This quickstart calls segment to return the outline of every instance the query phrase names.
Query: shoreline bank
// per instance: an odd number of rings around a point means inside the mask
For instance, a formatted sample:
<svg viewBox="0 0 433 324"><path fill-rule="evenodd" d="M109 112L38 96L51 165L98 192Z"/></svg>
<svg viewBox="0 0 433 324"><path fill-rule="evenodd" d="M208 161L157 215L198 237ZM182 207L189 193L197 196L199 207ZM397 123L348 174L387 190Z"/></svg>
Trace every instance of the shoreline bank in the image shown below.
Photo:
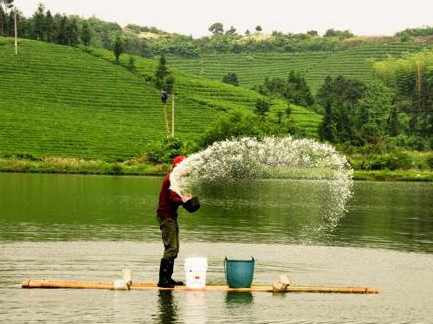
<svg viewBox="0 0 433 324"><path fill-rule="evenodd" d="M77 174L100 175L133 175L162 176L169 172L171 166L167 164L157 164L157 165L142 163L136 161L116 162L108 162L100 160L84 160L72 158L49 158L37 161L17 158L0 158L0 172L7 173L39 173L62 174ZM353 180L365 181L433 181L433 170L421 170L411 169L409 170L354 170Z"/></svg>

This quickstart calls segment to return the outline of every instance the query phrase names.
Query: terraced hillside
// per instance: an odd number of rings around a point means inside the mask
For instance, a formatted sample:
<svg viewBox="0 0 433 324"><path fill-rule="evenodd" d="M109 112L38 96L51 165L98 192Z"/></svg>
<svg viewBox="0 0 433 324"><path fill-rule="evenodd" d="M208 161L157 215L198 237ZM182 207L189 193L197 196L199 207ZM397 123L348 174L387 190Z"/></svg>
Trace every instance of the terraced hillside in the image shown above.
<svg viewBox="0 0 433 324"><path fill-rule="evenodd" d="M170 61L177 67L185 72L221 81L223 76L229 72L237 73L241 87L250 88L261 83L266 76L286 78L291 70L299 71L304 74L309 85L314 92L320 87L326 76L339 74L365 81L371 79L371 70L368 64L368 59L382 59L389 55L398 56L404 53L420 50L423 46L413 44L398 43L394 44L379 44L354 47L346 51L311 53L272 53L250 54L208 54L196 59L188 59L176 57L170 57Z"/></svg>
<svg viewBox="0 0 433 324"><path fill-rule="evenodd" d="M0 102L0 154L6 155L57 156L92 158L111 160L121 160L141 154L148 143L163 138L164 134L163 115L158 92L150 82L146 82L143 76L153 75L157 62L140 58L135 59L138 73L132 74L123 67L109 63L114 54L101 50L94 50L93 55L83 52L81 49L28 40L20 40L20 55L14 57L11 39L0 38ZM252 109L256 99L261 97L255 92L198 77L193 77L181 72L174 71L176 82L176 134L185 139L194 139L221 113L231 108ZM294 107L293 120L313 136L316 131L321 117L301 107ZM285 102L275 102L273 109L284 108Z"/></svg>
<svg viewBox="0 0 433 324"><path fill-rule="evenodd" d="M183 102L191 106L196 105L207 105L218 111L226 111L229 109L239 109L246 108L252 110L254 107L257 99L262 97L257 92L240 87L231 86L218 81L195 76L186 73L180 70L173 70L176 83L176 101ZM305 133L309 137L316 137L318 127L323 117L314 112L303 107L292 105L291 122ZM147 79L154 75L157 65L156 61L139 57L135 57L137 74ZM276 111L286 109L287 103L283 100L276 99L272 101L271 112L271 118L277 119ZM92 54L103 58L109 61L114 62L113 54L104 50L94 48L88 49ZM180 118L182 122L186 122L185 126L190 127L195 123L195 116L193 115L186 118ZM124 66L128 66L129 56L122 56L121 62ZM169 60L169 66L171 66L171 61Z"/></svg>
<svg viewBox="0 0 433 324"><path fill-rule="evenodd" d="M158 101L158 92L150 86L144 86L141 80L133 76L122 68L85 54L76 48L26 40L21 40L20 55L14 57L12 49L8 40L2 39L0 49L0 78L2 82L0 89L0 153L7 155L19 154L37 156L67 156L93 158L121 159L138 153L146 142L162 136L163 127L161 110Z"/></svg>
<svg viewBox="0 0 433 324"><path fill-rule="evenodd" d="M381 60L389 56L400 56L405 53L418 51L422 49L421 45L398 43L397 44L358 46L346 51L335 52L330 54L306 74L306 79L313 91L316 92L318 88L322 85L325 78L329 75L334 76L341 75L363 81L369 81L372 77L372 71L369 63L368 62L370 59Z"/></svg>

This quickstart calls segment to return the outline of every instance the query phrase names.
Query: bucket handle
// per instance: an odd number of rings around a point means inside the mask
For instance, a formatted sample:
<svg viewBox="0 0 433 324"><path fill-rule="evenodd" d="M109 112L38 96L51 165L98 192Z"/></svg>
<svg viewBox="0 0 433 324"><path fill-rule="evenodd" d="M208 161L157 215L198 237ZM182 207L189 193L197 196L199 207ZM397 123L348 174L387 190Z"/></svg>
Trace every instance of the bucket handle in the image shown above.
<svg viewBox="0 0 433 324"><path fill-rule="evenodd" d="M228 259L226 256L224 259L224 272L226 280L227 284L228 283L227 272L226 268L226 264Z"/></svg>
<svg viewBox="0 0 433 324"><path fill-rule="evenodd" d="M226 256L224 259L224 270L226 270L226 264L228 260L228 259ZM251 260L254 262L258 260L256 256L251 256Z"/></svg>

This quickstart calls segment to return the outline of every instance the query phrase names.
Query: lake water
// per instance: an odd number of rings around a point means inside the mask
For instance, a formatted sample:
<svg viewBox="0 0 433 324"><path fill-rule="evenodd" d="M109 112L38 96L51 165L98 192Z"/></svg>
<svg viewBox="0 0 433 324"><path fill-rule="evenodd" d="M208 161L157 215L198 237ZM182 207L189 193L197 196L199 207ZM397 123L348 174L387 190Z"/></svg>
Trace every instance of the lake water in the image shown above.
<svg viewBox="0 0 433 324"><path fill-rule="evenodd" d="M68 175L0 174L0 322L15 323L298 323L433 323L433 183L419 183L355 182L346 213L333 228L317 231L328 221L321 216L331 202L320 182L279 180L256 181L212 189L201 195L202 208L195 214L180 211L181 251L175 266L175 278L182 279L184 258L204 255L209 260L208 285L225 283L223 260L225 256L244 259L253 256L257 257L254 284L270 284L281 274L289 273L294 285L372 286L381 290L379 295L322 294L301 293L297 294L249 293L68 290L27 290L19 288L22 281L32 279L112 281L121 277L121 268L134 269L134 282L156 282L163 247L155 217L155 209L161 181L160 177L121 177Z"/></svg>

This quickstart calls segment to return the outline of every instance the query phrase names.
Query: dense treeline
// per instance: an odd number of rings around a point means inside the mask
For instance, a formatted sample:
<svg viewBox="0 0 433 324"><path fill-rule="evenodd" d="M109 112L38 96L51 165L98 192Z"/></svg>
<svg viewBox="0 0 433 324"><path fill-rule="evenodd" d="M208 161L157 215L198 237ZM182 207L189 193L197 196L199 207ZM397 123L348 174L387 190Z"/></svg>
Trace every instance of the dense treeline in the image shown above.
<svg viewBox="0 0 433 324"><path fill-rule="evenodd" d="M427 50L419 53L407 54L400 58L389 57L385 60L376 62L372 61L374 76L373 80L368 83L342 76L332 77L328 75L314 98L304 78L300 73L290 72L287 79L277 78L265 78L264 83L255 87L256 91L271 98L276 97L285 99L288 103L286 115L290 116L290 104L299 105L323 112L324 117L319 132L320 139L336 144L346 151L356 151L362 148L378 152L388 151L398 149L408 149L422 151L433 149L433 51Z"/></svg>
<svg viewBox="0 0 433 324"><path fill-rule="evenodd" d="M433 35L433 27L429 26L427 26L423 28L409 28L402 31L396 33L396 36L405 37L411 37L424 36L428 36Z"/></svg>
<svg viewBox="0 0 433 324"><path fill-rule="evenodd" d="M210 53L243 53L276 52L290 53L299 52L326 52L339 50L358 45L366 40L358 40L349 42L344 41L355 36L348 30L342 30L328 29L321 37L316 30L311 30L304 33L283 33L275 30L271 35L263 35L261 26L256 26L252 32L248 30L240 32L233 26L225 29L223 24L218 22L211 25L209 29L211 35L195 39L191 36L165 32L155 27L142 26L130 24L123 28L117 23L102 21L95 17L86 18L58 13L54 14L41 3L31 17L24 17L17 8L19 35L22 37L75 46L81 44L112 49L116 46L116 39L120 34L123 48L126 53L134 54L146 57L151 57L168 54L191 58ZM0 36L13 36L13 0L0 0ZM431 27L426 28L408 29L395 35L409 42L411 37L431 35Z"/></svg>
<svg viewBox="0 0 433 324"><path fill-rule="evenodd" d="M399 117L397 125L405 132L411 135L426 137L431 137L433 134L433 52L426 50L422 52L406 56L400 59L390 58L382 62L375 62L374 69L378 78L382 80L385 84L394 90L395 94L395 115L402 114L404 118Z"/></svg>
<svg viewBox="0 0 433 324"><path fill-rule="evenodd" d="M433 51L425 51L420 53L407 55L401 58L389 58L383 61L374 63L373 67L376 77L373 82L366 84L340 76L335 78L328 77L318 92L317 97L317 102L324 107L325 113L320 132L321 139L336 143L357 146L373 145L377 147L386 146L407 148L417 150L426 150L433 149Z"/></svg>
<svg viewBox="0 0 433 324"><path fill-rule="evenodd" d="M230 53L253 52L266 52L270 51L283 52L332 51L346 46L340 40L354 36L350 31L341 31L330 29L320 38L316 30L298 34L286 34L276 31L270 36L263 36L261 27L257 25L253 33L247 30L244 34L239 33L234 27L224 30L224 26L220 23L213 24L209 29L211 36L195 39L191 36L167 33L154 27L141 26L130 24L122 28L118 23L106 22L93 17L87 19L77 16L53 13L42 4L39 5L32 17L24 17L21 12L13 7L13 0L1 0L0 5L0 36L13 36L13 14L17 12L18 24L18 32L21 37L75 46L81 44L113 49L115 45L117 36L121 34L125 52L148 57L163 54L172 54L184 57L196 57L203 53Z"/></svg>
<svg viewBox="0 0 433 324"><path fill-rule="evenodd" d="M122 29L118 24L105 22L93 17L88 19L84 19L77 16L69 16L57 13L53 15L49 10L45 10L44 5L40 4L32 17L28 18L24 17L20 11L11 7L6 10L4 6L0 6L0 36L13 36L14 32L14 27L13 23L15 11L17 15L19 37L32 39L74 46L81 44L108 48L113 46L115 40L115 36L120 33Z"/></svg>

